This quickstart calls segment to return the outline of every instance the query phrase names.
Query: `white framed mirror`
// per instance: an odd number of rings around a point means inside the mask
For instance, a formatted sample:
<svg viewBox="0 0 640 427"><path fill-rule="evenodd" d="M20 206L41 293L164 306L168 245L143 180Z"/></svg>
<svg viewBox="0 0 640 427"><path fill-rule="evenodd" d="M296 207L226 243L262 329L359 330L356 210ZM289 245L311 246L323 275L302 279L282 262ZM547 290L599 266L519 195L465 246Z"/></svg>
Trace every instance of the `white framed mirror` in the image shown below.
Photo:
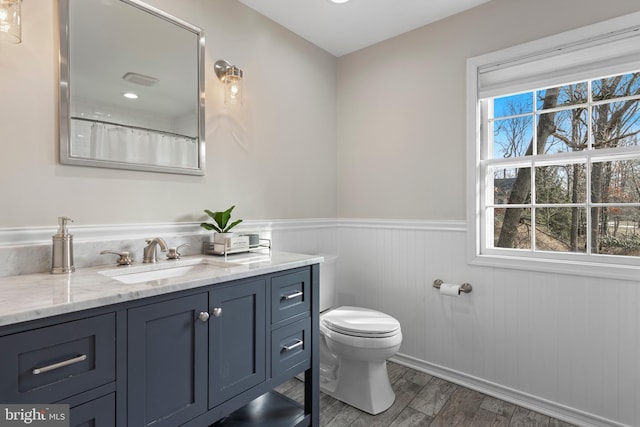
<svg viewBox="0 0 640 427"><path fill-rule="evenodd" d="M59 0L60 34L60 160L62 164L196 175L203 175L205 162L204 127L204 34L201 29L137 0Z"/></svg>

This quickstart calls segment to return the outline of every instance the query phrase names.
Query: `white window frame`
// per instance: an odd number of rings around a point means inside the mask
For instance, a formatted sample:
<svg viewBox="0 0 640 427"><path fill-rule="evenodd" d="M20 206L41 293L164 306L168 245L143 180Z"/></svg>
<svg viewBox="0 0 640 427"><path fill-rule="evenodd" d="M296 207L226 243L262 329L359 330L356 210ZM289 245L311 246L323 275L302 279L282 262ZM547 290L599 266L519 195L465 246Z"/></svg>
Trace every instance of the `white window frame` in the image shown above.
<svg viewBox="0 0 640 427"><path fill-rule="evenodd" d="M640 45L640 12L638 12L525 44L468 59L467 66L467 220L468 227L467 258L470 264L495 267L640 281L640 258L630 257L540 252L487 248L482 233L487 232L482 225L486 220L482 203L482 192L486 191L486 171L482 161L481 148L487 148L481 143L482 133L482 98L521 92L609 75L622 74L634 69L640 69L640 49L634 46ZM554 64L564 62L563 68L557 72L553 70ZM588 155L597 157L596 151ZM635 28L639 31L628 31Z"/></svg>

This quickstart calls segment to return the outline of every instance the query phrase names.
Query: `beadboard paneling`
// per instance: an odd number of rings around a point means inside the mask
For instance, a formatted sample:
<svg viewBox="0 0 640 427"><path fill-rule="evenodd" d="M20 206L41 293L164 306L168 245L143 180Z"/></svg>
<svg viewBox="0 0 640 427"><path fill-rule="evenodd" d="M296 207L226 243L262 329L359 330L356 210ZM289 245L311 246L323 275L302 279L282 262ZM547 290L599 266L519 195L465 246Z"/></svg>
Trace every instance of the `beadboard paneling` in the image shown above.
<svg viewBox="0 0 640 427"><path fill-rule="evenodd" d="M581 425L640 426L640 315L640 284L636 282L467 265L465 257L466 231L464 223L376 222L351 220L341 222L339 235L338 302L377 309L392 315L401 322L404 337L398 360L437 374L443 374L468 385ZM441 296L431 285L437 278L454 283L471 282L473 291L458 298Z"/></svg>

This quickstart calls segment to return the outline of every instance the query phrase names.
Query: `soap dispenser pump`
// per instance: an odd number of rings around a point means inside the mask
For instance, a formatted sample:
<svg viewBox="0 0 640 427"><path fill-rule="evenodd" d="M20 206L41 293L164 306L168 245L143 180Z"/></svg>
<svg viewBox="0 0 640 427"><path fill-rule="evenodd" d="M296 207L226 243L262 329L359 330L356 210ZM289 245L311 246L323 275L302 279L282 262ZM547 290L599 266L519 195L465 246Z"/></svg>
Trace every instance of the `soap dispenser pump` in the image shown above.
<svg viewBox="0 0 640 427"><path fill-rule="evenodd" d="M73 222L72 218L64 217L58 217L59 227L57 234L52 236L53 243L52 260L52 266L51 273L53 274L70 273L75 271L73 259L73 236L68 233L67 226L67 222Z"/></svg>

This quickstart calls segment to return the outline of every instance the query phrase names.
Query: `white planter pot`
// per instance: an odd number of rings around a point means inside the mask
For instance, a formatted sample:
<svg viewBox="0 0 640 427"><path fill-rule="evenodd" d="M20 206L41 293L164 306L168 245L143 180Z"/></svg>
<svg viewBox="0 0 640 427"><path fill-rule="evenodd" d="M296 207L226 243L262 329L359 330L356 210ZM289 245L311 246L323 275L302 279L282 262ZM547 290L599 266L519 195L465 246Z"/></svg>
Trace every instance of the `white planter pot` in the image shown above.
<svg viewBox="0 0 640 427"><path fill-rule="evenodd" d="M227 238L228 239L233 237L234 233L233 232L221 233L216 232L213 236L214 240L214 243L218 243L226 245L228 242Z"/></svg>

